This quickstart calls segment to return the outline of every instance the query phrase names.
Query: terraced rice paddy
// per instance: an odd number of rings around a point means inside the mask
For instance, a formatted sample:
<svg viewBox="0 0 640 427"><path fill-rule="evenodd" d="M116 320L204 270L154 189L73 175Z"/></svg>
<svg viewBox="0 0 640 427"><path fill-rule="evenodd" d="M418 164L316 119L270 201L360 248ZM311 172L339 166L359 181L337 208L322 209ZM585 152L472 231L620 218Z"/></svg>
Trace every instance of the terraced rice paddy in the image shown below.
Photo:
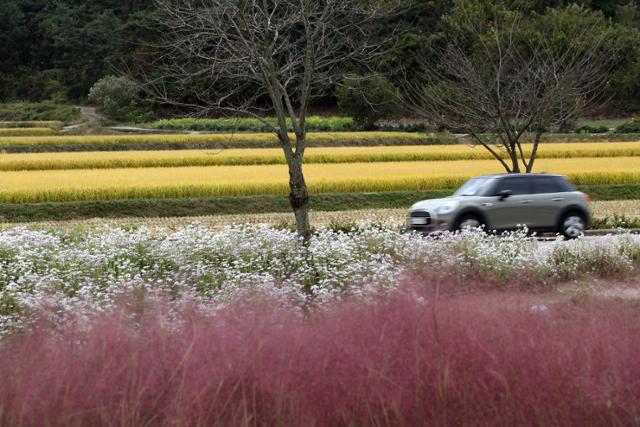
<svg viewBox="0 0 640 427"><path fill-rule="evenodd" d="M0 201L14 203L52 201L149 198L195 197L224 195L285 194L288 188L288 177L286 165L259 165L251 166L174 167L161 168L125 168L85 170L61 170L1 172L0 177ZM310 164L305 167L305 174L311 192L358 192L454 188L473 175L501 172L500 165L494 160L462 160L456 161ZM640 183L640 163L637 157L618 157L614 158L542 159L537 162L537 170L565 174L576 184L615 184Z"/></svg>
<svg viewBox="0 0 640 427"><path fill-rule="evenodd" d="M31 153L8 153L0 154L0 170L7 171L32 170L130 168L153 167L216 166L247 165L267 165L284 164L285 160L281 149L277 148L246 149L192 150L169 151L163 150L151 151L97 152ZM458 144L454 145L353 147L310 147L305 154L306 164L323 163L390 162L464 160L490 160L493 156L483 147ZM563 143L543 145L538 151L538 158L571 158L634 157L640 156L640 141L610 143ZM530 151L531 147L525 147L526 153Z"/></svg>
<svg viewBox="0 0 640 427"><path fill-rule="evenodd" d="M0 203L23 203L134 199L188 198L271 194L286 195L288 191L288 175L284 157L275 136L269 133L218 133L211 134L73 135L18 137L0 136ZM482 147L462 144L426 145L435 141L443 141L442 135L400 132L313 132L308 134L309 145L305 155L305 175L311 193L414 191L452 189L474 175L503 172L501 165ZM539 149L535 171L567 174L576 185L640 184L640 141L625 142L567 143L545 143ZM49 131L58 125L54 122L17 122L0 122L0 132ZM526 154L532 148L525 145Z"/></svg>

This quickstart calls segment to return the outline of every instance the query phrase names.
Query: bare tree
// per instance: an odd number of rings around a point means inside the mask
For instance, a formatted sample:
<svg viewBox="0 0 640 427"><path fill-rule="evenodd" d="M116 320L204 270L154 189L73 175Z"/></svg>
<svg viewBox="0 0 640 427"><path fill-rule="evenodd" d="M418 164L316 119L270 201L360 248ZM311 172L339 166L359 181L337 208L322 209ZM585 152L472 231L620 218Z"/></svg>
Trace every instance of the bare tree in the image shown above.
<svg viewBox="0 0 640 427"><path fill-rule="evenodd" d="M220 111L246 114L255 117L276 134L281 144L289 171L290 203L295 215L298 233L307 239L310 234L309 211L309 196L302 167L306 144L306 121L308 109L313 98L338 82L350 63L368 64L381 52L384 41L371 42L370 34L375 21L390 13L390 7L359 0L155 0L163 15L160 24L166 37L156 47L150 69L154 72L146 76L144 87L158 100L194 107L204 111ZM169 88L187 84L196 97L192 102L176 101ZM265 120L262 113L271 111L278 121L275 125Z"/></svg>
<svg viewBox="0 0 640 427"><path fill-rule="evenodd" d="M472 15L463 15L460 35L451 37L447 46L440 50L441 59L438 63L421 62L423 80L405 83L408 104L411 109L434 123L448 129L468 134L474 142L486 148L502 165L508 173L532 172L543 133L574 119L587 108L593 107L603 100L609 74L615 54L607 49L608 32L602 30L602 21L590 20L584 25L575 25L555 31L549 20L541 20L541 29L533 29L516 13L507 13L500 16L496 14L492 22L482 22ZM559 31L562 37L562 43L557 41ZM525 149L524 143L531 143L531 148Z"/></svg>

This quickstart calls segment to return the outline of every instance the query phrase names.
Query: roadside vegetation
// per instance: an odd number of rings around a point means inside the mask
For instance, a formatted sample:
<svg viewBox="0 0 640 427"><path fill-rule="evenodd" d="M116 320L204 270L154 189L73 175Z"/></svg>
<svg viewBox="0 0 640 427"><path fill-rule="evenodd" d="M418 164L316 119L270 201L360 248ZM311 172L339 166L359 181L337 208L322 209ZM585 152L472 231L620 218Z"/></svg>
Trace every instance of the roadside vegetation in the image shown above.
<svg viewBox="0 0 640 427"><path fill-rule="evenodd" d="M94 312L114 305L120 296L133 292L140 297L141 307L162 300L179 305L191 301L211 309L254 294L272 297L277 305L300 309L322 306L350 298L363 301L384 296L401 286L403 277L450 280L454 290L485 283L497 288L550 289L564 282L592 277L617 278L631 277L636 274L640 261L640 236L628 234L603 237L597 241L539 242L519 232L500 237L472 232L427 239L416 233L403 233L394 227L366 224L348 232L318 229L307 244L288 229L280 230L266 227L236 226L217 231L196 224L172 231L142 227L93 230L32 230L13 228L0 231L1 281L6 284L0 294L0 331L5 334L16 328L26 327L41 315L60 320L69 316L90 317Z"/></svg>

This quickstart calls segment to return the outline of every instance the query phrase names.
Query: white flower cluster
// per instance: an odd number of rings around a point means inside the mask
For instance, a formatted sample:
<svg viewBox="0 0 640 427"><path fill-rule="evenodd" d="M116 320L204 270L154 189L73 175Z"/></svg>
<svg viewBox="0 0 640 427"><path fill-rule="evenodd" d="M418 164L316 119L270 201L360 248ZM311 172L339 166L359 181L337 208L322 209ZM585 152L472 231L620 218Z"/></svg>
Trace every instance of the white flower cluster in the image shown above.
<svg viewBox="0 0 640 427"><path fill-rule="evenodd" d="M451 275L462 283L480 279L502 284L523 276L533 283L570 279L586 273L605 274L627 272L640 262L640 237L627 234L604 237L594 241L556 242L539 242L520 233L497 237L475 232L429 238L413 233L403 233L394 228L371 225L346 233L322 229L306 244L292 232L265 227L233 226L218 232L195 224L173 232L140 228L131 230L113 229L98 231L33 231L17 228L0 232L0 336L27 324L37 315L57 322L72 318L77 319L108 308L126 296L127 303L139 303L142 311L149 301L161 300L177 308L185 303L203 310L215 310L233 301L249 301L256 296L273 299L275 303L297 307L326 304L346 297L373 298L394 289L401 283L403 277L425 272L431 275Z"/></svg>

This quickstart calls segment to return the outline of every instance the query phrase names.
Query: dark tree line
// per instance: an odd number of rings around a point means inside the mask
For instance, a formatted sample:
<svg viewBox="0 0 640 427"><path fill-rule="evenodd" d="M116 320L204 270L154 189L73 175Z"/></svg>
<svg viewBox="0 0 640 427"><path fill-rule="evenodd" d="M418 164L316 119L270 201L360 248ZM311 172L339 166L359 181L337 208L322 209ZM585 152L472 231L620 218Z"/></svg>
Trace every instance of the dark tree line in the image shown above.
<svg viewBox="0 0 640 427"><path fill-rule="evenodd" d="M106 75L117 74L122 64L144 60L144 47L157 38L157 11L152 0L0 0L0 100L35 100L74 101L84 99L95 82ZM574 3L610 24L617 48L624 56L613 72L610 85L616 107L627 110L640 110L640 2L632 0L584 0L572 1L546 0L479 0L480 3L493 4L519 11L526 20L532 17L544 19L553 9L562 9ZM394 44L388 54L379 59L377 66L391 81L400 77L400 73L410 78L412 72L418 72L417 59L436 61L450 31L452 10L456 7L457 0L407 0L407 8L377 28L378 36L400 28L403 34ZM196 98L189 88L177 87L188 103ZM335 91L333 87L327 89L326 97L319 102L332 102ZM366 70L353 65L350 70L354 75L367 74ZM228 88L221 85L214 89L220 93L226 93ZM203 80L202 85L206 87L210 83Z"/></svg>
<svg viewBox="0 0 640 427"><path fill-rule="evenodd" d="M84 98L93 84L104 75L109 74L116 63L135 54L137 41L148 36L153 13L152 0L130 0L126 1L104 0L67 0L59 1L37 0L1 0L0 5L0 95L1 100L21 99L26 100L75 100Z"/></svg>

